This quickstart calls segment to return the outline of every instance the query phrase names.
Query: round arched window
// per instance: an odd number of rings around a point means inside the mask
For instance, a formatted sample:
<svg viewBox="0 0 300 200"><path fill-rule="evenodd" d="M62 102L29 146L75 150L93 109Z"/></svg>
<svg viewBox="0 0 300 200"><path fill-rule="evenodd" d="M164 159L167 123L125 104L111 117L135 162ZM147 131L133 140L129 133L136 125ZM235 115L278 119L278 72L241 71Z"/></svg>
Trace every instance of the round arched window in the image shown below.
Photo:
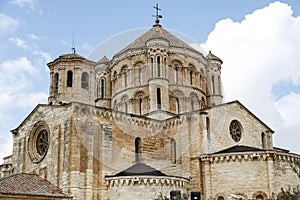
<svg viewBox="0 0 300 200"><path fill-rule="evenodd" d="M29 154L32 161L35 163L41 162L46 155L49 148L49 129L47 125L43 122L38 122L33 128L30 135L28 143Z"/></svg>
<svg viewBox="0 0 300 200"><path fill-rule="evenodd" d="M264 200L264 197L262 195L258 195L257 197L256 195L256 200Z"/></svg>
<svg viewBox="0 0 300 200"><path fill-rule="evenodd" d="M240 122L236 120L234 120L230 123L229 130L230 134L232 139L236 142L239 142L241 140L242 134L242 126Z"/></svg>

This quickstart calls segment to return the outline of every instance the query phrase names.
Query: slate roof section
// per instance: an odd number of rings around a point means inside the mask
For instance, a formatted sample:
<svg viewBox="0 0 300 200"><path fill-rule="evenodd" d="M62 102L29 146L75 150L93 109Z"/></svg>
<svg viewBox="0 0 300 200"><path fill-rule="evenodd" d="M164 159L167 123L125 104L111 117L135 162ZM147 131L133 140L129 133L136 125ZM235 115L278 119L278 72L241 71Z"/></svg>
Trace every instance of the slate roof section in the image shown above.
<svg viewBox="0 0 300 200"><path fill-rule="evenodd" d="M251 152L264 151L266 150L254 147L247 146L241 145L235 145L237 146L233 146L223 150L213 153L214 154L232 153L245 152Z"/></svg>
<svg viewBox="0 0 300 200"><path fill-rule="evenodd" d="M37 196L51 197L62 198L73 198L63 193L60 188L59 188L48 181L35 174L21 173L20 174L16 174L3 178L0 179L0 194L22 195Z"/></svg>
<svg viewBox="0 0 300 200"><path fill-rule="evenodd" d="M146 46L146 42L152 39L164 39L169 41L171 47L176 47L189 49L196 52L200 52L196 50L166 30L160 25L154 25L153 27L143 34L130 44L115 55L117 55L122 54L128 50L133 49L145 48Z"/></svg>
<svg viewBox="0 0 300 200"><path fill-rule="evenodd" d="M115 175L109 176L105 176L107 177L111 177L128 176L167 176L167 175L152 167L143 163L137 163L132 166L120 172Z"/></svg>

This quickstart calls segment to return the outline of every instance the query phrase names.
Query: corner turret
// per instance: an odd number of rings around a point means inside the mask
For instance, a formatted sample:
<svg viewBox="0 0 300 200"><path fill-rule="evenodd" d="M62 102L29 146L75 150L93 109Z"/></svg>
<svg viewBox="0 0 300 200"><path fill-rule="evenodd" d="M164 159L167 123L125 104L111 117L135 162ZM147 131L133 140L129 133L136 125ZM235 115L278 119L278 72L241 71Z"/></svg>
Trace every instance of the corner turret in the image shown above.
<svg viewBox="0 0 300 200"><path fill-rule="evenodd" d="M221 59L216 56L210 51L209 50L209 54L206 57L208 62L208 66L206 67L207 77L207 88L208 106L213 106L217 105L222 104L223 100L222 90L221 71L221 66L223 62Z"/></svg>
<svg viewBox="0 0 300 200"><path fill-rule="evenodd" d="M103 107L110 109L111 107L111 74L109 70L108 71L109 63L109 59L105 56L97 62L95 66L96 78L96 98L95 103L96 101L96 106Z"/></svg>

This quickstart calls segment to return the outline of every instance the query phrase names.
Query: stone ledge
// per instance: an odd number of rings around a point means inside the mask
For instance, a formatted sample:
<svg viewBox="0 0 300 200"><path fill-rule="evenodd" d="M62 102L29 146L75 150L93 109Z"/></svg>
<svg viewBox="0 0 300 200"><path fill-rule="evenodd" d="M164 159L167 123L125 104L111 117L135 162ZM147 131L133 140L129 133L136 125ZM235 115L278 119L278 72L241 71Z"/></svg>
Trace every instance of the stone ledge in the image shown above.
<svg viewBox="0 0 300 200"><path fill-rule="evenodd" d="M106 177L106 185L109 187L129 186L131 186L135 185L138 186L142 185L147 186L154 185L159 186L174 186L182 188L186 188L189 184L189 180L184 178L176 177L171 177L159 176L155 177L151 176L125 176L121 177Z"/></svg>
<svg viewBox="0 0 300 200"><path fill-rule="evenodd" d="M268 159L285 161L292 162L299 160L300 160L300 155L284 153L280 153L272 151L268 151L264 152L251 152L231 153L227 153L216 155L208 155L210 154L205 155L201 155L199 159L203 161L210 161L211 163L218 162L222 162L239 161L246 160L244 161L260 160L264 160L264 161Z"/></svg>

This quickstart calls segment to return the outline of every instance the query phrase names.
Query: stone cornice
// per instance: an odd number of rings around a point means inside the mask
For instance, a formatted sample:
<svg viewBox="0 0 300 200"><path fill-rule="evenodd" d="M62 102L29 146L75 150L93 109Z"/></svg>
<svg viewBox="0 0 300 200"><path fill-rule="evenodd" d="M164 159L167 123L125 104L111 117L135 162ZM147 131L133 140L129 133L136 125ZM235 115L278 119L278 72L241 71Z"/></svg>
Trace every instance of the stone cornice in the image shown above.
<svg viewBox="0 0 300 200"><path fill-rule="evenodd" d="M200 52L194 51L193 51L190 49L179 47L169 47L169 50L168 48L169 53L180 54L196 59L206 65L207 63L206 59L203 56ZM147 51L145 47L141 48L128 50L123 53L115 55L113 58L110 63L111 63L110 67L112 67L117 64L117 63L130 57L147 53Z"/></svg>
<svg viewBox="0 0 300 200"><path fill-rule="evenodd" d="M189 184L189 180L184 178L177 177L163 176L123 176L119 177L106 177L106 185L109 187L131 186L142 186L140 185L149 186L153 185L158 186L172 186L181 188L185 188L190 185Z"/></svg>
<svg viewBox="0 0 300 200"><path fill-rule="evenodd" d="M137 126L149 128L167 128L176 127L181 124L184 119L183 117L176 116L166 120L159 120L147 118L143 116L140 116L110 109L98 108L96 112L97 117L101 118L105 118L112 121L120 121L125 122L129 125L130 124Z"/></svg>
<svg viewBox="0 0 300 200"><path fill-rule="evenodd" d="M200 155L200 160L203 161L209 161L210 163L227 162L236 161L240 161L245 160L243 161L261 160L265 160L263 161L270 160L277 160L282 161L293 162L297 160L300 160L300 155L294 154L284 153L273 151L264 151L258 152L254 151L256 152L239 152L233 153L213 154L206 154Z"/></svg>
<svg viewBox="0 0 300 200"><path fill-rule="evenodd" d="M129 50L121 54L117 55L115 55L111 61L111 63L110 67L114 66L115 65L119 62L128 58L128 57L132 57L132 56L144 54L146 53L146 49L142 48L137 49Z"/></svg>

